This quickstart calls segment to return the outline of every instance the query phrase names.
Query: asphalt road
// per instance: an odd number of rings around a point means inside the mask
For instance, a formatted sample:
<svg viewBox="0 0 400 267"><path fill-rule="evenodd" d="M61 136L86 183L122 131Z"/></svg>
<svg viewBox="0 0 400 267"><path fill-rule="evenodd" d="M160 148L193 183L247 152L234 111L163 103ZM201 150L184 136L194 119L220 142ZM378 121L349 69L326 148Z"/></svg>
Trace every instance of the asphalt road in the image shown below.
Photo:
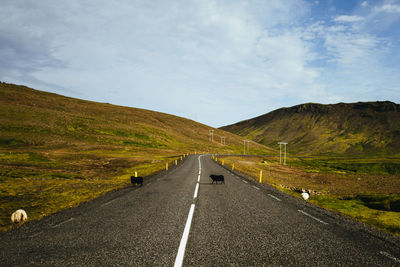
<svg viewBox="0 0 400 267"><path fill-rule="evenodd" d="M304 201L286 195L270 187L258 185L232 173L213 162L207 155L201 157L192 155L180 167L146 180L143 186L123 189L82 205L25 225L0 235L0 266L127 266L193 266L310 266L400 266L400 241L395 238L314 206ZM211 184L210 174L224 174L226 184Z"/></svg>

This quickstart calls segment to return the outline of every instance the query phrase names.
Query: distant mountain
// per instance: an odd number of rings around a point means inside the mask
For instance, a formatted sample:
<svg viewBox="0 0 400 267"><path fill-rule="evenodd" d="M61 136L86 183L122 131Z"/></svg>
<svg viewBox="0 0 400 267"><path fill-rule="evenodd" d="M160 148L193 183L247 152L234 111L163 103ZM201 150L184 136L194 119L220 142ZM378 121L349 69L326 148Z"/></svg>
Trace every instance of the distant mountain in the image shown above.
<svg viewBox="0 0 400 267"><path fill-rule="evenodd" d="M341 153L354 154L400 154L400 105L386 101L384 102L361 102L348 104L344 103L326 105L311 103L303 104L287 108L282 108L258 117L219 128L250 139L259 143L273 147L277 147L277 142L289 142L288 150L300 154Z"/></svg>

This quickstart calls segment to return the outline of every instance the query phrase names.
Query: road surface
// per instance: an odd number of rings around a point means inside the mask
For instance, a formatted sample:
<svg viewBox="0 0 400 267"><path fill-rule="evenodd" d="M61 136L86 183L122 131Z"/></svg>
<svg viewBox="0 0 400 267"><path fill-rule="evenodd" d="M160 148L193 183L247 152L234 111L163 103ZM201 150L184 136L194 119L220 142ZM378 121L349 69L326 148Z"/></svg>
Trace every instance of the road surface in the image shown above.
<svg viewBox="0 0 400 267"><path fill-rule="evenodd" d="M142 187L131 187L114 192L95 200L1 234L0 245L0 266L7 266L194 266L307 266L400 266L400 241L395 238L314 206L304 201L286 195L270 187L258 185L232 173L213 162L209 155L192 155L179 167L169 172L147 179ZM212 184L209 174L221 174L225 176L225 184Z"/></svg>

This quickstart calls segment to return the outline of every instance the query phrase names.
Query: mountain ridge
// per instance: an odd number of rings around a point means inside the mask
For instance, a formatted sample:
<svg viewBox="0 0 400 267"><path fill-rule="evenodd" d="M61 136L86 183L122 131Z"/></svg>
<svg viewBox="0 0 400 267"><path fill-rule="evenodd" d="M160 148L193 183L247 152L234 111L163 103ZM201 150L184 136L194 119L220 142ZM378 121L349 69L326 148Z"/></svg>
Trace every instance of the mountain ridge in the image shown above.
<svg viewBox="0 0 400 267"><path fill-rule="evenodd" d="M262 144L274 147L278 141L288 142L292 152L303 154L335 153L340 154L374 154L378 153L389 154L400 154L400 105L389 101L377 101L373 102L341 103L333 104L306 103L286 108L281 108L257 117L219 128L247 138Z"/></svg>

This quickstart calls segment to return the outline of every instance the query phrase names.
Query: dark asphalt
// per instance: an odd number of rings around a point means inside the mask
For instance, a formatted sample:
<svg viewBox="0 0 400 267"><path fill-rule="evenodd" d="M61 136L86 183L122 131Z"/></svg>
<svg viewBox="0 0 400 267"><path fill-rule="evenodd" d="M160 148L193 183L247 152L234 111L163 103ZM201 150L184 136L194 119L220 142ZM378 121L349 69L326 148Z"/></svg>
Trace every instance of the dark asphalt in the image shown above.
<svg viewBox="0 0 400 267"><path fill-rule="evenodd" d="M144 187L123 189L82 205L25 225L0 235L0 266L173 266L191 205L196 204L183 262L183 266L307 266L400 266L400 243L398 239L350 220L316 207L304 201L286 195L272 188L247 181L214 163L209 156L201 156L201 177L197 198L193 198L199 172L198 156L190 156L179 168L145 180ZM224 174L225 184L211 184L210 174Z"/></svg>

